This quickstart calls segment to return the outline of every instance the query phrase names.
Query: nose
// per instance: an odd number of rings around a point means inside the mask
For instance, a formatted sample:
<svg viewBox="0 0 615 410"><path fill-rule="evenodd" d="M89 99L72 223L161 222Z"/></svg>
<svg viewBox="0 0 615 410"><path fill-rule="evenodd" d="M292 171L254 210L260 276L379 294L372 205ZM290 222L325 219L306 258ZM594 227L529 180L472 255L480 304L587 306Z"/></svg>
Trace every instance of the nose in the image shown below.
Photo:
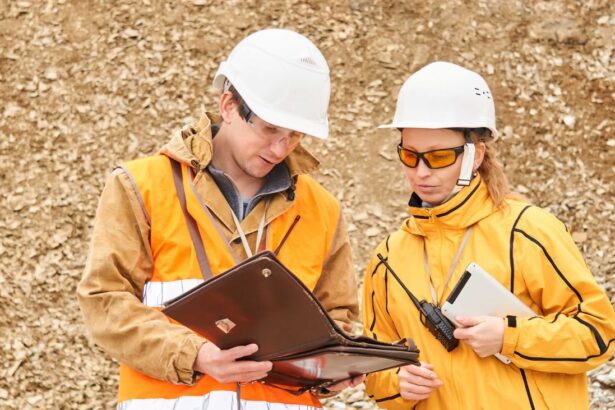
<svg viewBox="0 0 615 410"><path fill-rule="evenodd" d="M432 171L426 164L423 158L421 158L418 163L418 164L416 168L416 175L419 177L426 177L430 175Z"/></svg>
<svg viewBox="0 0 615 410"><path fill-rule="evenodd" d="M276 158L277 159L281 160L283 159L290 153L289 148L290 148L287 142L287 139L281 139L277 141L270 144L269 148Z"/></svg>

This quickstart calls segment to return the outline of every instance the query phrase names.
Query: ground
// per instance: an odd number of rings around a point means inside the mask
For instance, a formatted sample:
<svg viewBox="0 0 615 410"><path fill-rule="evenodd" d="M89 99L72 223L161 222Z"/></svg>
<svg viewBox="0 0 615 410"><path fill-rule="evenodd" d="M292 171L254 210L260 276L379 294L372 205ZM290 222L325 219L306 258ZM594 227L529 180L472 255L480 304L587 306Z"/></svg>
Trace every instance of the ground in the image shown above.
<svg viewBox="0 0 615 410"><path fill-rule="evenodd" d="M496 145L512 186L535 204L549 209L566 223L596 277L615 302L615 54L615 6L609 0L507 1L483 0L468 2L458 0L398 2L394 1L225 1L197 0L177 2L154 1L0 0L0 180L2 187L0 207L0 407L11 409L78 409L111 408L114 404L118 365L87 340L74 294L84 266L97 199L114 164L155 152L180 126L195 121L205 109L215 110L216 93L209 87L217 66L241 38L262 27L283 27L297 30L312 39L324 52L332 71L331 138L327 142L307 141L307 145L322 161L322 170L316 177L344 203L358 272L362 273L370 250L404 218L408 189L395 154L398 133L376 127L392 118L397 92L408 74L433 60L448 60L478 71L488 80L497 105L498 125L502 135ZM615 369L612 362L591 373L592 409L614 409ZM374 408L357 389L327 403L332 408Z"/></svg>

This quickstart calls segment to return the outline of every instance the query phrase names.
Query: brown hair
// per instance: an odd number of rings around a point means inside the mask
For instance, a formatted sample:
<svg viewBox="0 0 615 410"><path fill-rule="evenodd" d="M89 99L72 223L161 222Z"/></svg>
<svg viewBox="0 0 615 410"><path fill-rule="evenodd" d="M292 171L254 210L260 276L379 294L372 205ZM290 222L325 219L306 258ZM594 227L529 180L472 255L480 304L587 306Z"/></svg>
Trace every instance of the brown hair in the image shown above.
<svg viewBox="0 0 615 410"><path fill-rule="evenodd" d="M229 83L228 89L225 91L229 91L231 93L233 101L234 100L239 104L243 103L243 99L240 95L236 89L233 85Z"/></svg>
<svg viewBox="0 0 615 410"><path fill-rule="evenodd" d="M233 85L229 83L228 90L231 94L232 98L237 104L239 113L245 121L249 121L253 113L239 93Z"/></svg>

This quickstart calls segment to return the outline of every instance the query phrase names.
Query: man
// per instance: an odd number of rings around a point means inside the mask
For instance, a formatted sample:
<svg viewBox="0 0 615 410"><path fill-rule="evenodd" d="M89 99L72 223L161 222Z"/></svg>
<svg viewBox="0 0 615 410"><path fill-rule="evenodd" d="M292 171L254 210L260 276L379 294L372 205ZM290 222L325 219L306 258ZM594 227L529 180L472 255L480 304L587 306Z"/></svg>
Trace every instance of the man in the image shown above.
<svg viewBox="0 0 615 410"><path fill-rule="evenodd" d="M242 408L309 409L321 407L313 391L298 396L276 387L254 382L266 376L273 364L239 359L257 352L258 346L251 345L222 350L185 327L170 321L159 309L163 303L201 282L203 278L220 273L260 250L277 248L288 233L278 256L316 295L331 316L347 330L358 313L355 279L350 258L350 246L339 203L306 173L315 170L319 163L299 144L304 135L324 139L328 137L329 70L323 55L307 38L288 30L270 29L257 32L242 40L220 66L213 83L222 90L218 103L219 116L204 115L196 127L178 132L156 156L129 162L114 171L102 194L93 231L92 245L84 275L76 293L92 340L120 362L119 409L219 409ZM359 378L329 388L335 391L360 382Z"/></svg>

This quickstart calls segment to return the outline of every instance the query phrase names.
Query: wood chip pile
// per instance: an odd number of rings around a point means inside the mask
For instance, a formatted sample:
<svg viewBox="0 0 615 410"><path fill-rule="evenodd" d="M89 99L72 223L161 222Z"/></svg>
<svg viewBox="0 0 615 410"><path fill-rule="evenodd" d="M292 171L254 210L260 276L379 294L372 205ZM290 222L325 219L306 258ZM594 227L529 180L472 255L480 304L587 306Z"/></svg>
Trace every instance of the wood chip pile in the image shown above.
<svg viewBox="0 0 615 410"><path fill-rule="evenodd" d="M320 46L330 65L333 90L330 113L332 135L330 141L306 141L324 165L317 178L344 203L358 273L362 275L370 250L402 221L409 192L394 150L399 134L375 127L391 119L399 87L411 72L434 60L449 60L476 70L486 76L496 101L501 139L496 143L512 185L539 206L546 207L566 223L596 277L615 302L615 8L609 0L506 1L480 0L406 1L262 1L252 0L163 2L156 0L91 1L71 0L0 0L0 183L0 409L89 409L114 407L118 365L87 340L74 294L84 265L97 199L114 164L153 153L182 125L195 121L205 109L215 111L216 93L209 87L218 64L241 38L262 27L285 27L304 33ZM591 372L592 409L614 409L615 367L612 362ZM359 387L326 402L329 409L376 409Z"/></svg>

